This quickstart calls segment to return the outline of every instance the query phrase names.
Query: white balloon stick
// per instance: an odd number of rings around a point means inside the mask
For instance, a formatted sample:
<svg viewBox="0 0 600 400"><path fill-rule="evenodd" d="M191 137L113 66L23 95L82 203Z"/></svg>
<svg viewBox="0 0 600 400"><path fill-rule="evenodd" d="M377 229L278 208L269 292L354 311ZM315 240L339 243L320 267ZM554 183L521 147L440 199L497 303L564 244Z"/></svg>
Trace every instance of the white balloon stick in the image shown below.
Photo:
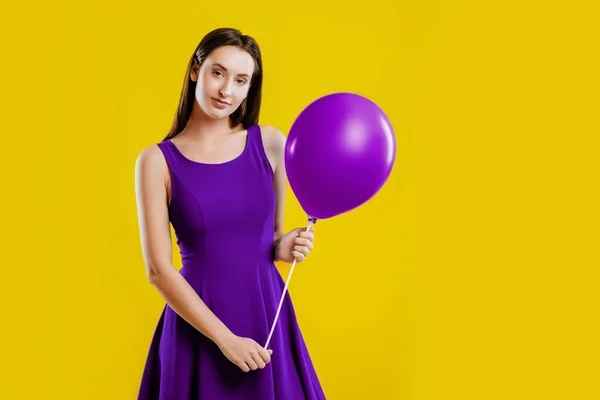
<svg viewBox="0 0 600 400"><path fill-rule="evenodd" d="M271 339L278 319L288 286L291 279L292 274L297 261L295 257L291 266L285 286L279 304L273 324L271 330L264 348L267 349ZM305 232L308 232L313 222L310 218L309 222Z"/></svg>

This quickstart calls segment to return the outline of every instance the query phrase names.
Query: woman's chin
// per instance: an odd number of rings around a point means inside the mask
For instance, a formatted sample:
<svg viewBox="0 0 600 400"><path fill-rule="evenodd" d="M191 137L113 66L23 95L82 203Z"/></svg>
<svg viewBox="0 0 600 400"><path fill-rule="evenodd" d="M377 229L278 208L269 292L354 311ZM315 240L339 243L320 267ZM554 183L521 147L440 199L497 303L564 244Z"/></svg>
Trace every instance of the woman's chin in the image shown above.
<svg viewBox="0 0 600 400"><path fill-rule="evenodd" d="M230 113L225 109L219 109L212 106L208 106L207 108L203 109L203 110L207 117L211 119L218 120L223 119L229 117Z"/></svg>

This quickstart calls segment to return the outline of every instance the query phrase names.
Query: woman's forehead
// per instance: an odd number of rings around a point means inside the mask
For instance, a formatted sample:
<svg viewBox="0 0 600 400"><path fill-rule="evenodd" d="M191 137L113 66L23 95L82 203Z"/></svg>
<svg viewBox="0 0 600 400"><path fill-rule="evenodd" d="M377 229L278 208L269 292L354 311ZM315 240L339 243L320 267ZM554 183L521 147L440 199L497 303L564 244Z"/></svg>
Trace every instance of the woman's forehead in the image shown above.
<svg viewBox="0 0 600 400"><path fill-rule="evenodd" d="M217 64L218 67L225 69L229 72L237 74L246 74L251 75L254 68L254 59L245 51L236 47L230 46L224 46L216 49L208 56L206 62L211 65Z"/></svg>

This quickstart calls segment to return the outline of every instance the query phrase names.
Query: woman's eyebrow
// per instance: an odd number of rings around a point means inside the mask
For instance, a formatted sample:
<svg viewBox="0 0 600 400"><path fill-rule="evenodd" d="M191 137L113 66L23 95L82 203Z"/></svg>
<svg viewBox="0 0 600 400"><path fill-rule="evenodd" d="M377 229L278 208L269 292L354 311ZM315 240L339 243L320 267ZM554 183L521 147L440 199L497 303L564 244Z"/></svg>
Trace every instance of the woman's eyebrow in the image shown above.
<svg viewBox="0 0 600 400"><path fill-rule="evenodd" d="M222 65L223 64L217 63L216 62L212 64L215 66L217 66L222 69L226 72L227 72L227 69ZM244 76L249 78L249 75L244 73L242 74L238 74L238 76Z"/></svg>

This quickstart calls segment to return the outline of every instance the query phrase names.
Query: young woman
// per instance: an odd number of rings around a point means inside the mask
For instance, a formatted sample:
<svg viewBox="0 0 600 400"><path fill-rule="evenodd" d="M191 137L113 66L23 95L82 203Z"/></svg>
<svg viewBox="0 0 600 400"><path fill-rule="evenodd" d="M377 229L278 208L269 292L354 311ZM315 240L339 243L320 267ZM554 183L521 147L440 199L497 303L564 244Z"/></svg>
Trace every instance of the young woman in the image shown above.
<svg viewBox="0 0 600 400"><path fill-rule="evenodd" d="M178 108L172 128L161 142L143 149L136 160L136 192L142 249L148 278L166 301L150 346L140 385L138 400L297 400L325 398L296 319L292 303L287 292L268 351L263 348L274 320L285 284L273 261L302 262L313 248L314 231L298 228L287 233L283 232L284 200L286 177L284 167L285 136L274 127L258 125L263 73L260 49L255 40L235 29L213 30L201 40L188 65ZM178 272L172 265L170 222L174 227L183 267Z"/></svg>

